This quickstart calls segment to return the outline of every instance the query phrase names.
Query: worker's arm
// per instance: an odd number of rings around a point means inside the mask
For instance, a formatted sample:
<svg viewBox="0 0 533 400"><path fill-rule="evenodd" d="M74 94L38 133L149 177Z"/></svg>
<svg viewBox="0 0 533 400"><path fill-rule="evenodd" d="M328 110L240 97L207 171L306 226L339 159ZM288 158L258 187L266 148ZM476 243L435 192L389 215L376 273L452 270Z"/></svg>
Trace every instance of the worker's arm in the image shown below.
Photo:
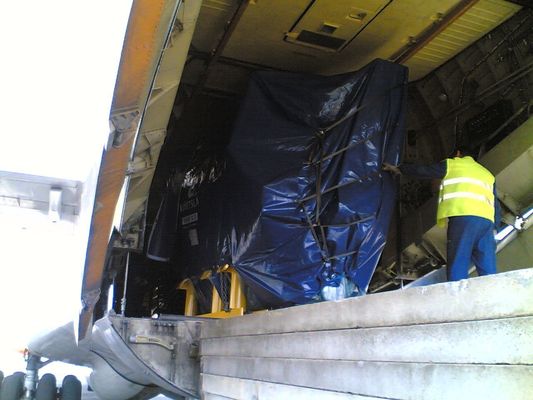
<svg viewBox="0 0 533 400"><path fill-rule="evenodd" d="M446 161L442 161L442 162L434 164L428 165L404 164L398 167L387 164L383 164L383 169L397 174L398 173L420 179L442 179L446 174Z"/></svg>
<svg viewBox="0 0 533 400"><path fill-rule="evenodd" d="M445 160L439 163L430 165L426 165L404 164L398 167L399 170L402 174L421 179L442 179L446 174L446 162ZM494 201L494 220L495 228L499 230L501 219L501 209L499 201L496 194L496 184L493 185Z"/></svg>
<svg viewBox="0 0 533 400"><path fill-rule="evenodd" d="M398 173L420 179L442 179L446 175L447 167L446 161L444 160L439 163L428 165L404 164L398 167L388 164L384 164L383 169L397 174ZM494 215L494 220L495 228L499 230L501 219L501 208L496 193L496 184L493 185L494 201L494 206L495 210Z"/></svg>

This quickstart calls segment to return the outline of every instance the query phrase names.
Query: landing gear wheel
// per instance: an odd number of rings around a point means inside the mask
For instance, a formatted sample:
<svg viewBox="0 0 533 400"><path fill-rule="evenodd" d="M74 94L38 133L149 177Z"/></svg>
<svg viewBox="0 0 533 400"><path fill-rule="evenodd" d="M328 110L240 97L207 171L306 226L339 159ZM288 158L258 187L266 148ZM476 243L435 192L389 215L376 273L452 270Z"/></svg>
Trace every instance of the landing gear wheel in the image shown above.
<svg viewBox="0 0 533 400"><path fill-rule="evenodd" d="M22 397L23 393L24 377L24 373L18 372L8 376L3 380L0 391L0 400L18 400Z"/></svg>
<svg viewBox="0 0 533 400"><path fill-rule="evenodd" d="M57 396L57 390L56 379L54 375L48 373L43 375L41 379L39 380L35 394L35 400L56 400Z"/></svg>
<svg viewBox="0 0 533 400"><path fill-rule="evenodd" d="M81 396L82 388L81 383L74 375L68 375L63 379L60 398L63 400L81 400Z"/></svg>

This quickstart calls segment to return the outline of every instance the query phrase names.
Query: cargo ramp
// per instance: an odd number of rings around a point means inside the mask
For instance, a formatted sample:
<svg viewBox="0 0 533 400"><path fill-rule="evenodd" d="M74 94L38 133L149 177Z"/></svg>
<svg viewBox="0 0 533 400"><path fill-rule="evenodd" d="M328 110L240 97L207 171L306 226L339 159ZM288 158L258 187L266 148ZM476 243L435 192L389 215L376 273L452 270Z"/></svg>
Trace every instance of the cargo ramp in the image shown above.
<svg viewBox="0 0 533 400"><path fill-rule="evenodd" d="M529 268L495 275L369 295L361 297L254 313L240 317L220 320L166 316L141 319L109 316L97 322L93 330L91 354L111 367L108 374L114 371L135 381L139 390L154 390L154 385L169 396L176 398L233 399L521 399L533 399L533 269Z"/></svg>

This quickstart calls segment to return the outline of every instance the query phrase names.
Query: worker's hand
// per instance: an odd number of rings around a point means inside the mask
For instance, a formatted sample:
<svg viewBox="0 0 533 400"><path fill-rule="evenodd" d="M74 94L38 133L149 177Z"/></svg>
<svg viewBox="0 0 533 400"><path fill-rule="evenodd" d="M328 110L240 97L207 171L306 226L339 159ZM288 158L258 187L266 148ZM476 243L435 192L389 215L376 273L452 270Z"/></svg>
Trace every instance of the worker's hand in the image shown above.
<svg viewBox="0 0 533 400"><path fill-rule="evenodd" d="M400 169L396 166L392 165L388 163L383 163L382 165L382 169L385 171L387 171L391 172L395 175L401 175L401 173Z"/></svg>

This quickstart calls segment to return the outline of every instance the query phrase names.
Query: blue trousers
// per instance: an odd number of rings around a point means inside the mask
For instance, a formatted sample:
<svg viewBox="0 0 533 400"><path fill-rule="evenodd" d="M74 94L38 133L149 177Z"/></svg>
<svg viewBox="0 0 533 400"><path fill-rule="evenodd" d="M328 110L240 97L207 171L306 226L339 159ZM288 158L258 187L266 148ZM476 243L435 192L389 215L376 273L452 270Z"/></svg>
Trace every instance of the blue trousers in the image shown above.
<svg viewBox="0 0 533 400"><path fill-rule="evenodd" d="M447 257L448 261L447 274L449 282L468 278L468 269L472 263L475 265L479 276L492 274L496 273L496 245L493 232L494 224L489 220L481 217L473 216L458 216L449 218L447 234Z"/></svg>

